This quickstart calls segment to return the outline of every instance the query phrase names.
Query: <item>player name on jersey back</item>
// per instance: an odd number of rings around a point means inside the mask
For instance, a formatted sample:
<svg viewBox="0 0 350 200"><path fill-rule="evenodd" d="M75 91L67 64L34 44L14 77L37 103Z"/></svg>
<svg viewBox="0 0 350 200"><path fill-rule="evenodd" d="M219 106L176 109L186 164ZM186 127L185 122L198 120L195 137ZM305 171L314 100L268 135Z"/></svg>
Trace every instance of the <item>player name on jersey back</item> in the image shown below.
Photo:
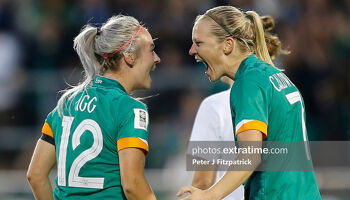
<svg viewBox="0 0 350 200"><path fill-rule="evenodd" d="M284 73L277 73L270 76L269 75L269 80L275 89L279 92L283 90L284 89L288 88L292 86L295 86Z"/></svg>
<svg viewBox="0 0 350 200"><path fill-rule="evenodd" d="M97 101L98 101L97 97L91 97L88 95L86 95L79 99L75 107L75 111L79 111L84 112L85 110L89 113L91 113L95 110Z"/></svg>

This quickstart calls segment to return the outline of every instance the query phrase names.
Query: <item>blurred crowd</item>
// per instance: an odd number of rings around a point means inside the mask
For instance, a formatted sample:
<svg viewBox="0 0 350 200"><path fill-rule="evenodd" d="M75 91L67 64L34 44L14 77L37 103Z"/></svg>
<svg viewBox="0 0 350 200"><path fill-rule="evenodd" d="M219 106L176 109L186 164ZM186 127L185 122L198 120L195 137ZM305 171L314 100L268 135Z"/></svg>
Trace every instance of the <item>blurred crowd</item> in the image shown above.
<svg viewBox="0 0 350 200"><path fill-rule="evenodd" d="M36 141L40 136L40 130L47 114L54 108L59 96L59 91L78 81L82 70L78 57L73 50L73 38L77 35L84 24L89 23L99 26L111 16L119 14L132 15L144 23L156 40L156 51L163 60L153 74L153 90L146 92L138 92L135 96L143 97L149 108L151 121L150 140L150 153L148 157L147 168L161 168L171 164L173 159L185 150L199 103L207 96L228 88L222 83L211 84L204 75L204 67L187 54L192 42L191 37L192 27L195 17L212 7L220 5L233 5L246 10L255 10L261 15L272 15L276 21L276 26L273 32L279 35L285 49L291 51L290 55L278 57L276 61L278 67L282 68L301 91L306 105L307 123L310 140L350 140L350 0L333 1L329 0L239 0L235 1L191 0L77 0L73 1L57 0L0 0L0 157L0 169L26 168Z"/></svg>

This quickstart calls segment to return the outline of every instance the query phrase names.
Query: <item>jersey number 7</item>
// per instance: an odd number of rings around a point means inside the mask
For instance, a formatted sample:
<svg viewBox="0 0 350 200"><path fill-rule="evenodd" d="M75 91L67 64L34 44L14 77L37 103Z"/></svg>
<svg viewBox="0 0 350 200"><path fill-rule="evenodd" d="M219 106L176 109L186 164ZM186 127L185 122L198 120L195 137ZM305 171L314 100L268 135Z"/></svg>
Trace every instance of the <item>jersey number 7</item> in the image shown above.
<svg viewBox="0 0 350 200"><path fill-rule="evenodd" d="M286 95L285 95L290 104L292 105L298 102L300 102L301 108L301 115L302 127L303 137L305 148L307 159L310 160L309 151L307 143L306 127L304 117L304 109L302 101L301 94L297 91L295 92L290 93Z"/></svg>

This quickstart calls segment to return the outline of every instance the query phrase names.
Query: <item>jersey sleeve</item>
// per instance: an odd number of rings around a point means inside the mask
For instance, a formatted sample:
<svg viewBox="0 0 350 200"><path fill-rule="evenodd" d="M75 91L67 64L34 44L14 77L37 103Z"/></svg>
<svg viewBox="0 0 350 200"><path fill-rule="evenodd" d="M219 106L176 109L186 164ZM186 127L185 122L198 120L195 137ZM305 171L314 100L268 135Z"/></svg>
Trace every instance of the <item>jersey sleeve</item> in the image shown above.
<svg viewBox="0 0 350 200"><path fill-rule="evenodd" d="M235 116L233 120L235 125L234 129L236 134L237 135L242 132L249 130L257 130L263 133L265 138L267 137L268 119L268 97L266 92L268 88L264 88L260 83L255 80L251 78L246 78L240 81L236 88L236 92L231 94L230 100L233 107L234 112L234 116Z"/></svg>
<svg viewBox="0 0 350 200"><path fill-rule="evenodd" d="M149 117L148 112L146 106L142 103L136 100L129 98L132 100L123 101L122 105L125 111L120 118L121 121L120 126L118 133L117 140L117 147L118 151L127 148L138 148L143 149L147 154L149 151L148 141L149 123Z"/></svg>
<svg viewBox="0 0 350 200"><path fill-rule="evenodd" d="M191 134L190 141L218 141L220 140L217 135L218 134L216 133L220 131L220 125L219 127L220 122L218 114L214 107L210 103L206 98L201 104L198 110L192 130Z"/></svg>
<svg viewBox="0 0 350 200"><path fill-rule="evenodd" d="M55 145L54 136L52 128L52 112L49 114L48 115L42 128L42 132L41 139L53 145Z"/></svg>

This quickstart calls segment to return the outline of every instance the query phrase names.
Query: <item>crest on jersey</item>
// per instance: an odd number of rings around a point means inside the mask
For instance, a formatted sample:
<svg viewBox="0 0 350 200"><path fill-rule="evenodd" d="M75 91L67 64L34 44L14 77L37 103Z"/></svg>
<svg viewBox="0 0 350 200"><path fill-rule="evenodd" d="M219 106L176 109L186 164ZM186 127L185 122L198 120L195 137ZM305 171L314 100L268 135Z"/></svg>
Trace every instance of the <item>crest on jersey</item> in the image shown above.
<svg viewBox="0 0 350 200"><path fill-rule="evenodd" d="M148 114L146 110L142 109L134 108L134 116L135 114L134 123L134 128L146 130L147 132L148 120Z"/></svg>

